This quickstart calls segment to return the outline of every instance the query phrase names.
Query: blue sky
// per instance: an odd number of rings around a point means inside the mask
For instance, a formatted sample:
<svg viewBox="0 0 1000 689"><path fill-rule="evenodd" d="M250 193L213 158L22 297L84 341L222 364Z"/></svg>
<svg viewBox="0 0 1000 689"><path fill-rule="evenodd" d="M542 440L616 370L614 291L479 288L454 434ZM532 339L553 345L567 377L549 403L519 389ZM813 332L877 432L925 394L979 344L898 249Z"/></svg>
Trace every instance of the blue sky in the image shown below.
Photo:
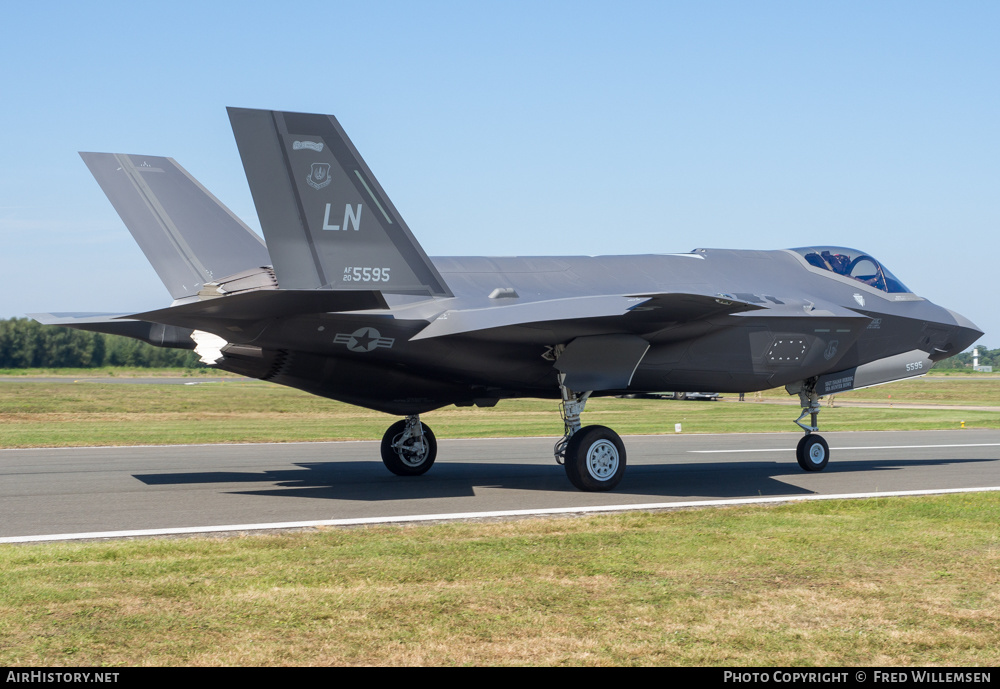
<svg viewBox="0 0 1000 689"><path fill-rule="evenodd" d="M253 228L260 229L224 107L237 106L336 114L430 256L665 253L708 247L775 249L821 243L861 248L880 259L915 292L966 315L988 333L979 344L1000 346L995 250L1000 224L1000 4L993 2L448 2L434 1L284 4L256 2L3 3L0 22L0 318L39 311L144 310L168 304L167 293L75 152L108 151L172 156Z"/></svg>

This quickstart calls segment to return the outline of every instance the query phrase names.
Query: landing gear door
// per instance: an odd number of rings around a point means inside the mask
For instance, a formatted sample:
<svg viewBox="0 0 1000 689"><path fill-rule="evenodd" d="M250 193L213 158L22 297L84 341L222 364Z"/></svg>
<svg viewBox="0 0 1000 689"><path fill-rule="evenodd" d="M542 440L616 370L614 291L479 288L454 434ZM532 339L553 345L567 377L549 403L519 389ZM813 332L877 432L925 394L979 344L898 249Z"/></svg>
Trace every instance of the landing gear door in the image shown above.
<svg viewBox="0 0 1000 689"><path fill-rule="evenodd" d="M817 393L822 396L886 383L927 374L933 364L927 353L921 350L915 350L886 358L846 370L820 376L816 386Z"/></svg>
<svg viewBox="0 0 1000 689"><path fill-rule="evenodd" d="M554 367L566 376L564 385L572 390L583 391L623 390L628 388L634 373L649 347L649 343L641 337L625 334L582 336L571 341L555 362Z"/></svg>

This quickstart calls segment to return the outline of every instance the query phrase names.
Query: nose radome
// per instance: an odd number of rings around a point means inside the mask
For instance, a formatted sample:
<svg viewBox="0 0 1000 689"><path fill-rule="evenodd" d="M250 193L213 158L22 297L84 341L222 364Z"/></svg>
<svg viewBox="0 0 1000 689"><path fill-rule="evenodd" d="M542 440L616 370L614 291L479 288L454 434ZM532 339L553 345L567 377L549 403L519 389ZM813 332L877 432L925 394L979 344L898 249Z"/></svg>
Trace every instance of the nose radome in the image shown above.
<svg viewBox="0 0 1000 689"><path fill-rule="evenodd" d="M947 356L952 356L961 352L971 345L983 335L983 331L968 319L956 312L946 309L956 323L953 329L953 333L950 339Z"/></svg>

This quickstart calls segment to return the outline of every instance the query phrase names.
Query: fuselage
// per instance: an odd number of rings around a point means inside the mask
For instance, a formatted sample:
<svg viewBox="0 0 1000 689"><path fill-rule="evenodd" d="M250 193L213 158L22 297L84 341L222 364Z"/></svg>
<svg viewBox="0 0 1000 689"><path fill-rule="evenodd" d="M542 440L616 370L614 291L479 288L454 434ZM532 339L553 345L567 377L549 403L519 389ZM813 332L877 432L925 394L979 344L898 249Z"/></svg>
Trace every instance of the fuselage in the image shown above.
<svg viewBox="0 0 1000 689"><path fill-rule="evenodd" d="M886 281L839 274L825 266L817 267L806 250L759 251L704 249L687 254L585 257L448 257L431 259L455 296L431 299L387 294L388 310L301 316L281 319L245 336L245 341L263 352L257 363L230 361L230 368L339 400L392 413L417 413L448 404L490 404L507 397L558 397L555 360L570 340L592 334L623 333L641 338L650 344L625 387L593 391L597 394L666 391L744 392L775 387L908 354L899 361L906 376L929 367L932 362L963 350L982 334L970 321L905 290L887 291ZM558 309L611 295L633 298L635 306L622 315L581 319ZM412 339L439 318L495 319L507 309L511 322L425 339ZM645 300L650 295L698 295L702 301L696 302ZM551 307L539 321L518 320L534 306ZM705 297L718 306L705 310Z"/></svg>

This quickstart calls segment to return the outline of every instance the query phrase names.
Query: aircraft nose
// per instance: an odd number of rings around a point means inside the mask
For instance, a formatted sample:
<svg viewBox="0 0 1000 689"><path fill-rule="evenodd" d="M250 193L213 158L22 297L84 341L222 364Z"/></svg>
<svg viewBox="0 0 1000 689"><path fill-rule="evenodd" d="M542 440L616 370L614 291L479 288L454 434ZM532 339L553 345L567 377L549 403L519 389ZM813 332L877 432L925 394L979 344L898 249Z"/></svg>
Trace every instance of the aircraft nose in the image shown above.
<svg viewBox="0 0 1000 689"><path fill-rule="evenodd" d="M984 334L976 325L962 315L950 310L945 309L955 322L951 328L951 337L946 347L947 351L946 357L955 355L963 351L971 345Z"/></svg>

